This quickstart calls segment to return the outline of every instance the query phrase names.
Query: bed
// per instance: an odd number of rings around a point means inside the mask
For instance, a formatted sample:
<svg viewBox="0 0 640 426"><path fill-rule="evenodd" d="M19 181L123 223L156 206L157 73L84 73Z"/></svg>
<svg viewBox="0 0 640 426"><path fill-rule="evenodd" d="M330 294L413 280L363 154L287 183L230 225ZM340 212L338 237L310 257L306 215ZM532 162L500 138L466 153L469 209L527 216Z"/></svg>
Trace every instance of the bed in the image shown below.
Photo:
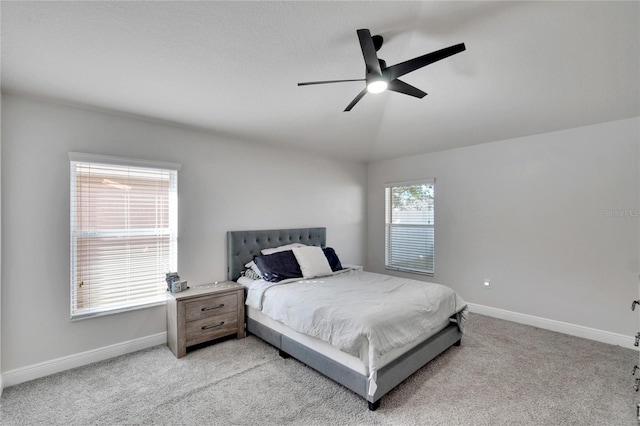
<svg viewBox="0 0 640 426"><path fill-rule="evenodd" d="M246 331L260 338L278 349L283 357L291 356L363 397L372 411L378 408L382 397L431 360L452 346L458 346L461 342L465 308L464 302L447 287L429 284L439 289L444 288L454 294L454 302L447 302L448 313L441 309L429 325L430 331L413 337L398 347L384 351L362 349L340 350L327 341L308 335L294 325L290 327L262 312L263 307L258 302L247 299ZM231 231L227 232L228 280L252 282L241 276L247 264L264 250L297 243L307 246L326 247L326 228L308 228L248 231ZM248 289L245 294L256 300L257 288L262 287L261 298L270 293L272 301L282 298L289 293L288 287L304 290L303 286L318 286L316 280L291 279L276 284L255 281L257 287ZM346 267L332 275L322 279L322 287L327 294L330 286L339 287L345 280L404 280L400 278L368 273L354 268ZM421 281L405 280L412 281L410 285L420 290L428 284ZM289 281L298 285L288 285Z"/></svg>

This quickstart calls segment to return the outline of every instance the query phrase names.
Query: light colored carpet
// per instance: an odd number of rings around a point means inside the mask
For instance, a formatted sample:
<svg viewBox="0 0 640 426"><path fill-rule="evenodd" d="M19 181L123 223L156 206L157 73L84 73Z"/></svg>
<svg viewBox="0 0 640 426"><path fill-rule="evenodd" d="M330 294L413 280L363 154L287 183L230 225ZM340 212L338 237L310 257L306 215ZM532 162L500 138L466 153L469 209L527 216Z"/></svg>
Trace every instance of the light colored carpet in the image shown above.
<svg viewBox="0 0 640 426"><path fill-rule="evenodd" d="M640 397L633 389L632 367L638 361L636 351L590 341L483 316L471 314L461 346L451 348L419 371L382 399L379 410L370 412L365 401L348 390L294 360L280 358L277 350L252 336L242 340L229 340L191 352L180 360L175 359L166 346L160 346L7 388L0 399L0 423L5 425L68 424L95 425L136 424L207 425L500 425L637 425L634 406Z"/></svg>

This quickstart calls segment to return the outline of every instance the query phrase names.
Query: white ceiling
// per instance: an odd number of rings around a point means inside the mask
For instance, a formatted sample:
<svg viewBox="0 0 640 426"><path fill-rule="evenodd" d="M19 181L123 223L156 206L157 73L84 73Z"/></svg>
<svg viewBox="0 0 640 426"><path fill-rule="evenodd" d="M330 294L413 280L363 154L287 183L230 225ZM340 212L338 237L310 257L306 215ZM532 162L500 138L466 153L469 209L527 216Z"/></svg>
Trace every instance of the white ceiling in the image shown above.
<svg viewBox="0 0 640 426"><path fill-rule="evenodd" d="M640 112L640 2L161 2L1 2L2 91L29 94L198 127L226 138L230 137L362 161L370 161L471 145L637 116ZM468 50L404 76L403 80L429 93L423 100L395 93L368 94L348 113L342 111L365 85L361 82L299 87L296 82L364 77L364 64L355 30L364 27L386 38L379 55L390 65L464 41Z"/></svg>

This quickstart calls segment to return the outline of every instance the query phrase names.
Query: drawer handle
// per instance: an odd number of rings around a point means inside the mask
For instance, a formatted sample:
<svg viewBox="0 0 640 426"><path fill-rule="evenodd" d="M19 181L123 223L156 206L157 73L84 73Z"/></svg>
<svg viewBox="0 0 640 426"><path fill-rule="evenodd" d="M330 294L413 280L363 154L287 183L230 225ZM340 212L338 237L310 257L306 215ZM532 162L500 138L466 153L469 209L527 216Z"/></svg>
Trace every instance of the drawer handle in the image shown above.
<svg viewBox="0 0 640 426"><path fill-rule="evenodd" d="M216 325L214 325L202 326L201 328L202 330L206 330L221 327L223 324L224 326L224 321L223 321Z"/></svg>
<svg viewBox="0 0 640 426"><path fill-rule="evenodd" d="M201 311L204 312L212 310L219 309L225 306L222 304L218 305L220 306L208 307L201 308Z"/></svg>

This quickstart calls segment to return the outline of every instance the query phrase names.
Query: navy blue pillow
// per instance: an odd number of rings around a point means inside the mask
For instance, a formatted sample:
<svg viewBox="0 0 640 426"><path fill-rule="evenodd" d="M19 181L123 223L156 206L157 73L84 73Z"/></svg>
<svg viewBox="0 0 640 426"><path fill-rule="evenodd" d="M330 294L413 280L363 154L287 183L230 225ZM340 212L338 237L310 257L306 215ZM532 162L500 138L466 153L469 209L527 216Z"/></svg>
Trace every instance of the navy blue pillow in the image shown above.
<svg viewBox="0 0 640 426"><path fill-rule="evenodd" d="M299 265L292 251L288 250L267 255L259 256L254 257L254 261L263 275L263 279L272 282L278 282L285 279L292 278L298 278L303 276Z"/></svg>
<svg viewBox="0 0 640 426"><path fill-rule="evenodd" d="M333 272L340 270L344 269L343 268L339 259L333 248L329 247L322 249L329 263Z"/></svg>

